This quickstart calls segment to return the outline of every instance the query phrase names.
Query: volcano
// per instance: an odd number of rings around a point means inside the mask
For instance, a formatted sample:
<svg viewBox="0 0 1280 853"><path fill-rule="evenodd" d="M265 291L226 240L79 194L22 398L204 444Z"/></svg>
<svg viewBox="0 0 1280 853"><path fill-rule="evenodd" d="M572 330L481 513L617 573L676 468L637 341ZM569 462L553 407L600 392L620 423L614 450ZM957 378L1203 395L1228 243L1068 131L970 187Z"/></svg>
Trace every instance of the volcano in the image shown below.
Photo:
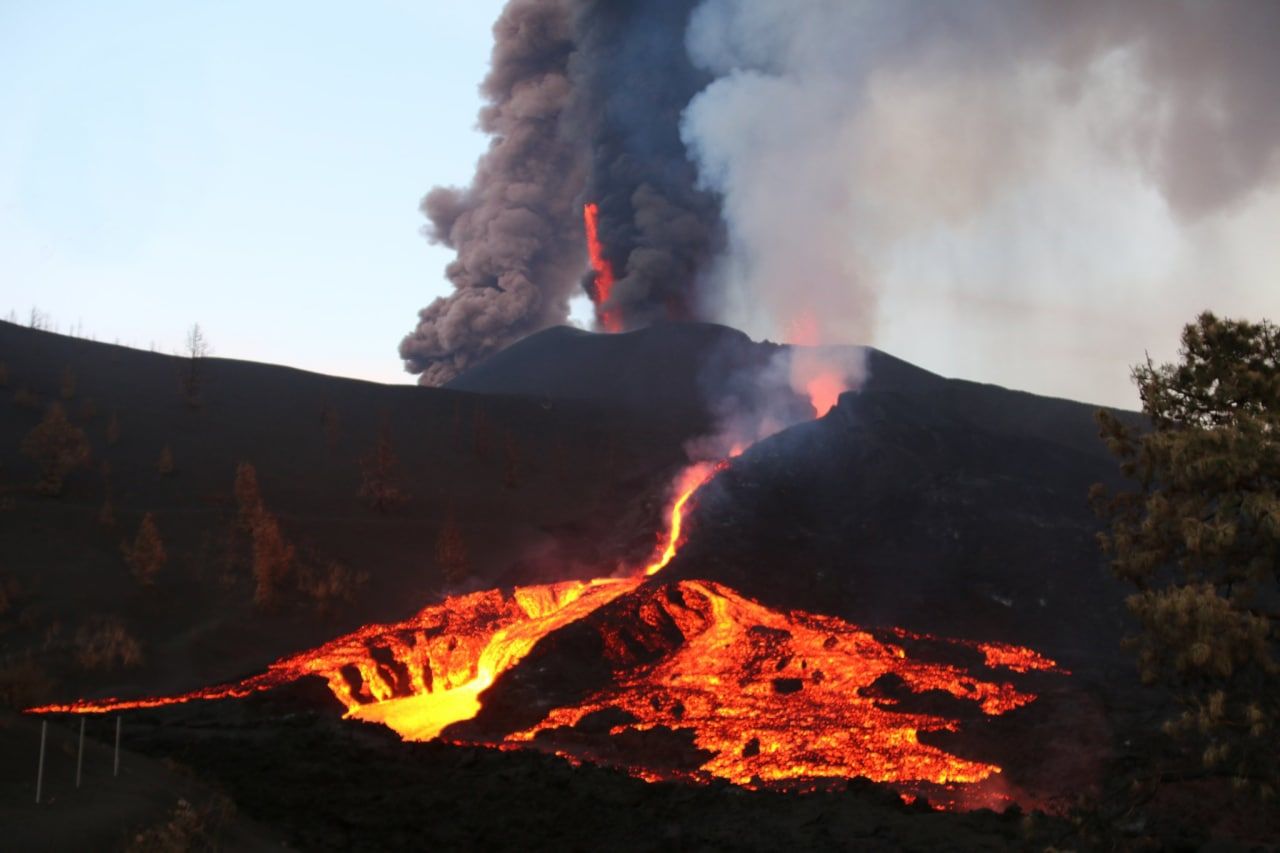
<svg viewBox="0 0 1280 853"><path fill-rule="evenodd" d="M384 725L402 739L531 752L615 768L643 780L810 792L861 777L890 785L902 796L956 807L1038 805L1095 781L1111 735L1096 696L1119 664L1120 598L1092 547L1095 524L1084 498L1090 483L1115 476L1092 426L1092 407L939 377L873 350L851 350L868 365L868 380L823 414L801 395L780 402L789 426L716 466L681 466L681 448L710 430L728 409L758 400L762 376L787 347L752 341L731 328L670 323L608 337L560 328L534 335L461 376L450 389L386 389L303 376L316 407L326 400L353 420L342 402L353 391L375 412L383 390L401 413L435 405L431 430L466 448L488 418L516 426L557 418L581 431L573 473L584 485L617 482L603 513L589 504L556 511L585 521L552 527L558 540L593 542L570 561L487 558L468 589L435 596L403 569L388 575L363 562L393 597L365 599L325 626L303 626L300 613L254 619L254 642L223 640L213 661L169 676L98 682L83 700L29 705L46 712L154 712L178 702L293 694L291 684L323 683L323 705L355 721ZM245 447L291 416L265 388L274 369L209 360L205 412L179 414L177 422L215 418L246 432L229 443L235 455L214 465L228 476L238 455L257 457L264 483L296 480L292 493L263 490L290 532L308 512L287 496L326 494L326 486L304 490L308 468ZM166 380L182 363L13 328L6 355L16 374L36 377L35 365L66 363L72 349L96 395L110 400L115 372ZM219 630L195 598L168 598L173 615L205 621L205 643L223 629L229 639L250 617ZM564 487L547 471L512 496L550 508ZM505 529L486 514L458 514L467 538ZM93 485L72 477L69 493L94 512ZM442 512L458 499L442 486L433 511ZM22 498L17 515L38 511L37 500ZM147 647L183 649L155 636ZM408 465L423 465L406 442ZM529 546L513 537L505 554ZM619 452L633 441L641 458Z"/></svg>

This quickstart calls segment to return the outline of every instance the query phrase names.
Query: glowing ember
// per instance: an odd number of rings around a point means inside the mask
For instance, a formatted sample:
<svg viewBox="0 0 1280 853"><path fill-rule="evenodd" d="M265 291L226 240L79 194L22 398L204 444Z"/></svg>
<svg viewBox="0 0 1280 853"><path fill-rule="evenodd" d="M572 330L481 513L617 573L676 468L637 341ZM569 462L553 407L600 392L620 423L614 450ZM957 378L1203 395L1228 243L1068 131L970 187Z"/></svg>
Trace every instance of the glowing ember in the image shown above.
<svg viewBox="0 0 1280 853"><path fill-rule="evenodd" d="M609 301L615 280L615 274L611 264L604 255L604 251L598 233L598 205L594 203L584 205L584 219L590 264L595 274L591 298L596 307L597 318L602 328L609 332L621 332L621 322L616 312L605 307Z"/></svg>

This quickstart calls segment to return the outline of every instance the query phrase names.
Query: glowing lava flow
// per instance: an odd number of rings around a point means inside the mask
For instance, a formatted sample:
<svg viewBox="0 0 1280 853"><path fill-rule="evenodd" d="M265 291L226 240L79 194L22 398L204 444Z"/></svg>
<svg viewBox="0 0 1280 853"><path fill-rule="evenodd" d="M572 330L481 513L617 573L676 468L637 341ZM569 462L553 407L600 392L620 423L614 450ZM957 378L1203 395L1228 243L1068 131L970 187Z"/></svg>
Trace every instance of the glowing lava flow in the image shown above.
<svg viewBox="0 0 1280 853"><path fill-rule="evenodd" d="M589 715L608 711L612 716L611 737L661 728L693 730L695 747L711 755L687 776L716 776L738 783L862 776L881 782L971 783L984 780L1001 769L992 764L962 759L919 741L919 732L956 731L957 721L935 714L900 709L898 701L876 692L877 682L890 675L914 695L940 690L992 717L1034 701L1034 696L1003 682L984 680L948 663L909 659L904 649L838 618L797 611L774 611L721 585L705 581L682 581L652 588L639 610L640 622L674 624L681 637L656 663L629 667L625 648L609 653L620 675L611 685L575 705L555 709L539 724L511 737L557 749L563 744L592 745L573 727ZM1010 645L1006 664L1016 665ZM662 641L645 638L646 647Z"/></svg>
<svg viewBox="0 0 1280 853"><path fill-rule="evenodd" d="M586 615L635 587L668 564L683 540L683 517L695 492L727 464L694 463L680 474L667 528L650 563L627 578L608 578L515 588L509 595L493 590L452 597L400 623L369 625L313 650L279 660L265 672L240 682L197 690L175 696L128 700L112 698L30 708L31 713L97 713L158 707L194 701L240 698L315 674L325 679L332 693L347 707L347 716L388 725L409 740L433 740L447 725L474 717L480 708L479 696L502 673L520 661L542 637Z"/></svg>
<svg viewBox="0 0 1280 853"><path fill-rule="evenodd" d="M584 220L590 263L594 273L592 300L596 307L597 316L602 328L609 332L621 332L621 322L616 312L605 307L609 301L615 280L615 274L611 264L605 256L598 232L598 204L589 203L584 206Z"/></svg>
<svg viewBox="0 0 1280 853"><path fill-rule="evenodd" d="M1036 696L992 675L998 670L1021 674L1057 670L1055 662L1032 650L1008 644L937 640L897 630L903 644L878 640L873 634L838 618L799 611L776 611L711 581L645 582L669 564L685 540L685 517L700 488L728 466L726 461L689 465L677 479L665 530L649 563L622 577L483 591L449 598L399 623L368 625L315 649L281 659L260 674L239 682L162 698L92 700L33 708L31 712L97 713L247 696L310 676L321 676L351 718L384 724L408 740L434 740L451 724L477 717L482 694L547 636L576 621L597 632L613 680L578 703L554 707L532 728L479 741L487 745L536 747L570 757L608 761L644 779L721 779L752 785L864 776L912 791L921 785L971 785L1001 772L995 764L961 758L919 740L919 733L959 730L959 719L910 707L910 696L940 691L993 717L1034 701ZM934 646L982 653L986 673L979 677L954 664L909 656L910 641L925 639ZM681 731L691 736L693 759L655 762L645 739L670 737ZM609 720L605 727L583 724L587 717Z"/></svg>

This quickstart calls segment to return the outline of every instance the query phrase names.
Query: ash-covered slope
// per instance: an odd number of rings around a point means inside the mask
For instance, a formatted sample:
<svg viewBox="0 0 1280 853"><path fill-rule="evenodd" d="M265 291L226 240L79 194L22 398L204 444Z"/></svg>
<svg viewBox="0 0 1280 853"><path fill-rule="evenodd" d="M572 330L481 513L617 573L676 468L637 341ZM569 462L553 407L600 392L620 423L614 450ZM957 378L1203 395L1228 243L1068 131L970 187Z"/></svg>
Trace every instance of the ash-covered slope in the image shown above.
<svg viewBox="0 0 1280 853"><path fill-rule="evenodd" d="M497 582L526 583L608 572L627 542L648 548L667 480L684 459L680 444L695 431L655 426L652 419L597 402L539 400L353 381L273 365L214 358L200 360L195 394L183 392L189 360L0 323L0 672L0 703L105 694L134 695L198 688L260 669L276 658L367 623L404 618L450 589ZM241 462L255 466L262 499L297 555L279 603L256 606L251 546L237 520L236 471ZM70 472L60 496L39 493L37 465L22 450L23 441L54 403L89 440L89 461ZM146 512L153 514L168 559L149 586L136 581L122 555L121 543L132 541ZM82 666L80 648L103 625L118 626L139 643L142 660L135 665ZM370 455L384 430L395 454L386 476L405 498L381 513L359 497ZM451 518L461 533L466 577L449 585L442 573L436 545ZM325 602L299 588L336 565L367 579ZM167 448L173 469L163 473L158 463Z"/></svg>
<svg viewBox="0 0 1280 853"><path fill-rule="evenodd" d="M833 613L870 626L898 624L915 630L1030 644L1079 666L1119 662L1123 591L1105 567L1094 537L1100 526L1086 499L1094 482L1117 483L1117 465L1098 436L1092 405L938 376L879 351L867 349L867 379L861 391L844 394L836 411L816 422L799 424L755 446L706 489L692 515L690 539L665 575L717 580L771 605ZM561 328L534 335L457 380L457 385L491 392L607 400L644 412L670 406L711 419L719 379L736 389L782 347L753 343L733 330L702 324L667 324L623 335L602 336Z"/></svg>
<svg viewBox="0 0 1280 853"><path fill-rule="evenodd" d="M1104 666L1119 660L1124 591L1107 568L1095 542L1099 524L1086 500L1094 482L1117 485L1117 466L1092 433L1091 407L963 383L944 382L919 391L871 390L843 396L838 407L819 421L798 425L756 445L706 488L692 517L690 539L668 570L674 578L712 578L770 604L830 612L866 625L896 624L913 630L1031 645L1075 667Z"/></svg>
<svg viewBox="0 0 1280 853"><path fill-rule="evenodd" d="M603 402L655 417L667 423L712 427L713 413L729 406L750 407L755 377L783 347L768 343L756 343L739 331L715 324L670 322L616 335L595 334L561 325L533 334L491 357L447 384L448 389L482 393Z"/></svg>

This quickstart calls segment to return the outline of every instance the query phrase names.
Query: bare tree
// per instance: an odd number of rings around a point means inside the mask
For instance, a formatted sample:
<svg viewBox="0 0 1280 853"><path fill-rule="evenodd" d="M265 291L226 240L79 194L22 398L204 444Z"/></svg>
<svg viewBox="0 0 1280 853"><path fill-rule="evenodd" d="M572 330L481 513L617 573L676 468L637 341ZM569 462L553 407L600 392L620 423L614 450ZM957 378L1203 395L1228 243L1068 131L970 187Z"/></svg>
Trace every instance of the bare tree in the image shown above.
<svg viewBox="0 0 1280 853"><path fill-rule="evenodd" d="M184 340L184 352L187 358L187 363L182 382L184 398L188 404L194 408L199 406L199 394L202 383L202 361L212 354L212 348L199 324L195 323L188 331Z"/></svg>

